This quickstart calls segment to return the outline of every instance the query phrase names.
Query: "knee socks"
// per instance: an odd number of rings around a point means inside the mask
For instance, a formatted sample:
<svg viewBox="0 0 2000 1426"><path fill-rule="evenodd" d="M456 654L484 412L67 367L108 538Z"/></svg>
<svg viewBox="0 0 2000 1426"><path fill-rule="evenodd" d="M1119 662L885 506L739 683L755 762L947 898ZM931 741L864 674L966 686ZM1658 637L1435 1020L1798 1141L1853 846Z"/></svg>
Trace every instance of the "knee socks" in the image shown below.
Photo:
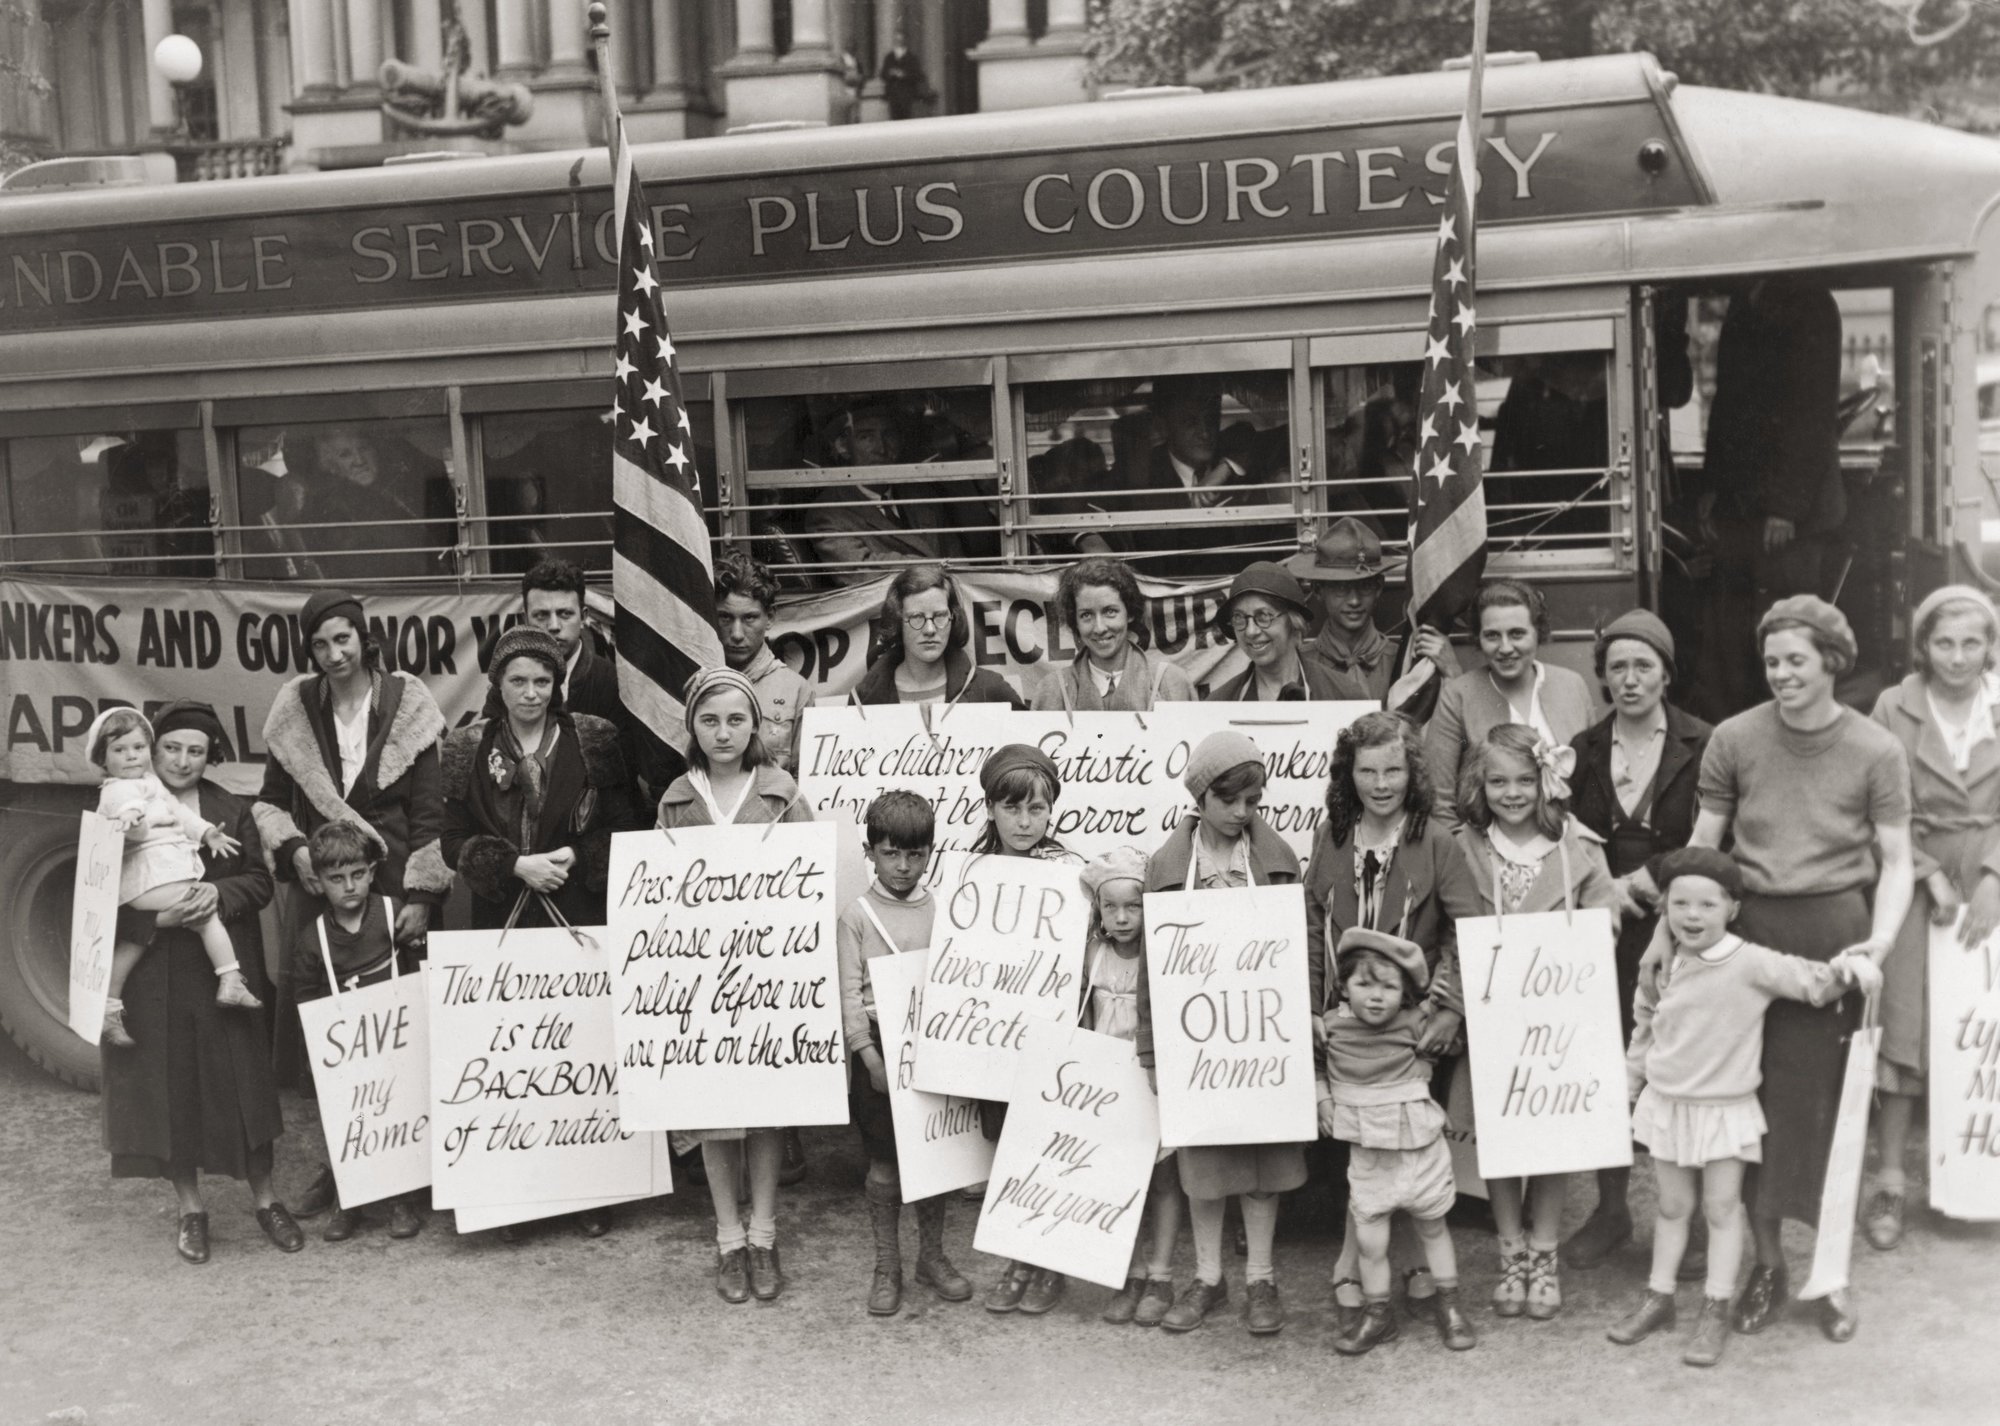
<svg viewBox="0 0 2000 1426"><path fill-rule="evenodd" d="M1274 1281L1274 1243L1280 1200L1276 1194L1245 1194L1240 1200L1247 1241L1246 1282Z"/></svg>

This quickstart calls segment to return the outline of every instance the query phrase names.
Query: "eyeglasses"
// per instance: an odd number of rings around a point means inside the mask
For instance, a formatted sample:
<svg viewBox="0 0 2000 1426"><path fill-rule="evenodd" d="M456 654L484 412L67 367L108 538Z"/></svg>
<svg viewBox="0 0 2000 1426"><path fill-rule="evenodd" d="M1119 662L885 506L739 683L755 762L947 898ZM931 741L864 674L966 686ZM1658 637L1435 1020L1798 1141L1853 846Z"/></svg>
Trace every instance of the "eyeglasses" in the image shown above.
<svg viewBox="0 0 2000 1426"><path fill-rule="evenodd" d="M925 631L949 626L952 617L950 611L931 614L905 614L902 620L903 626L914 631Z"/></svg>
<svg viewBox="0 0 2000 1426"><path fill-rule="evenodd" d="M1229 624L1232 630L1240 633L1245 631L1253 625L1259 629L1269 629L1280 616L1280 612L1269 608L1257 610L1254 614L1232 613L1229 618Z"/></svg>

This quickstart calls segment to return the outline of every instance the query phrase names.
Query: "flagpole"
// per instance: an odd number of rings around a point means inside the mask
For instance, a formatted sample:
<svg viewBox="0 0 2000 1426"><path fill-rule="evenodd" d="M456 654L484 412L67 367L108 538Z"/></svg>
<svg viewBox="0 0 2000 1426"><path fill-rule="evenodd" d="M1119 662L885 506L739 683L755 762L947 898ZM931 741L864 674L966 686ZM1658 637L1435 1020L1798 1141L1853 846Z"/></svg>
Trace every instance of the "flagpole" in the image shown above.
<svg viewBox="0 0 2000 1426"><path fill-rule="evenodd" d="M609 58L610 31L606 5L600 0L593 0L587 11L589 24L588 35L597 71L603 105L607 147L615 164L620 113L615 80ZM1483 10L1488 0L1477 0Z"/></svg>
<svg viewBox="0 0 2000 1426"><path fill-rule="evenodd" d="M1475 0L1473 45L1470 58L1468 91L1465 122L1468 129L1471 150L1476 159L1482 144L1483 96L1483 82L1488 43L1491 0ZM1469 270L1476 270L1476 222L1473 232L1468 234L1466 249ZM1477 212L1477 179L1471 177L1472 189L1469 201L1472 211ZM593 14L602 7L593 6Z"/></svg>

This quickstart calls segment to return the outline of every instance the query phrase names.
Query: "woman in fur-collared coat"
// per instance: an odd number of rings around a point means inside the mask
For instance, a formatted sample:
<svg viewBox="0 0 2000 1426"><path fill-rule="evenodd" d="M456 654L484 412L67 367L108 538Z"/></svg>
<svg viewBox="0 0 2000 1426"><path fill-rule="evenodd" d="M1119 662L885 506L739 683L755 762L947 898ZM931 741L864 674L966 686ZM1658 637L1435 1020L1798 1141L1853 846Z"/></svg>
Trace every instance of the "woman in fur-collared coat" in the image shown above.
<svg viewBox="0 0 2000 1426"><path fill-rule="evenodd" d="M551 636L521 625L500 637L491 664L492 689L484 717L447 735L442 758L445 816L443 851L471 892L471 921L476 929L502 926L524 890L541 891L572 926L604 924L609 850L612 833L645 825L614 725L601 717L568 714L563 705L561 652ZM552 924L538 897L530 896L517 923L525 927Z"/></svg>

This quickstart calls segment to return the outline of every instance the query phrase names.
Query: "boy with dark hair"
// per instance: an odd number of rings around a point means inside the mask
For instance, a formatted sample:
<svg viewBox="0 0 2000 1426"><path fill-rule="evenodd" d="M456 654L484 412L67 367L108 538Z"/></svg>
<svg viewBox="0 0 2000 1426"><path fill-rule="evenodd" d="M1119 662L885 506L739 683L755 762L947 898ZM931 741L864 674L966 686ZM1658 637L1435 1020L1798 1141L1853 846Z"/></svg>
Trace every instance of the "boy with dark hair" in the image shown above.
<svg viewBox="0 0 2000 1426"><path fill-rule="evenodd" d="M717 560L714 587L718 631L727 665L751 679L763 717L758 732L771 758L787 772L796 776L803 711L814 703L812 685L774 653L767 641L779 588L764 566L739 553L728 553Z"/></svg>
<svg viewBox="0 0 2000 1426"><path fill-rule="evenodd" d="M864 962L873 957L929 948L936 902L921 885L932 854L936 822L931 804L913 791L895 790L878 795L866 809L865 852L875 874L867 890L839 915L836 932L843 1026L850 1053L850 1113L870 1162L864 1187L873 1225L876 1259L867 1308L870 1315L891 1316L900 1310L903 1284L900 1245L901 1187L889 1091L889 1070L881 1054L878 1016ZM943 1252L944 1210L948 1195L938 1195L916 1204L921 1248L914 1275L946 1301L968 1301L973 1288Z"/></svg>
<svg viewBox="0 0 2000 1426"><path fill-rule="evenodd" d="M290 978L298 1004L368 986L389 978L396 971L394 935L397 908L389 896L371 896L378 849L365 830L352 823L337 820L321 824L306 840L314 874L322 885L328 909L306 926L292 948ZM413 1193L391 1199L391 1238L411 1238L421 1232L423 1221ZM337 1204L322 1234L324 1242L341 1242L352 1237L362 1222L359 1211Z"/></svg>

